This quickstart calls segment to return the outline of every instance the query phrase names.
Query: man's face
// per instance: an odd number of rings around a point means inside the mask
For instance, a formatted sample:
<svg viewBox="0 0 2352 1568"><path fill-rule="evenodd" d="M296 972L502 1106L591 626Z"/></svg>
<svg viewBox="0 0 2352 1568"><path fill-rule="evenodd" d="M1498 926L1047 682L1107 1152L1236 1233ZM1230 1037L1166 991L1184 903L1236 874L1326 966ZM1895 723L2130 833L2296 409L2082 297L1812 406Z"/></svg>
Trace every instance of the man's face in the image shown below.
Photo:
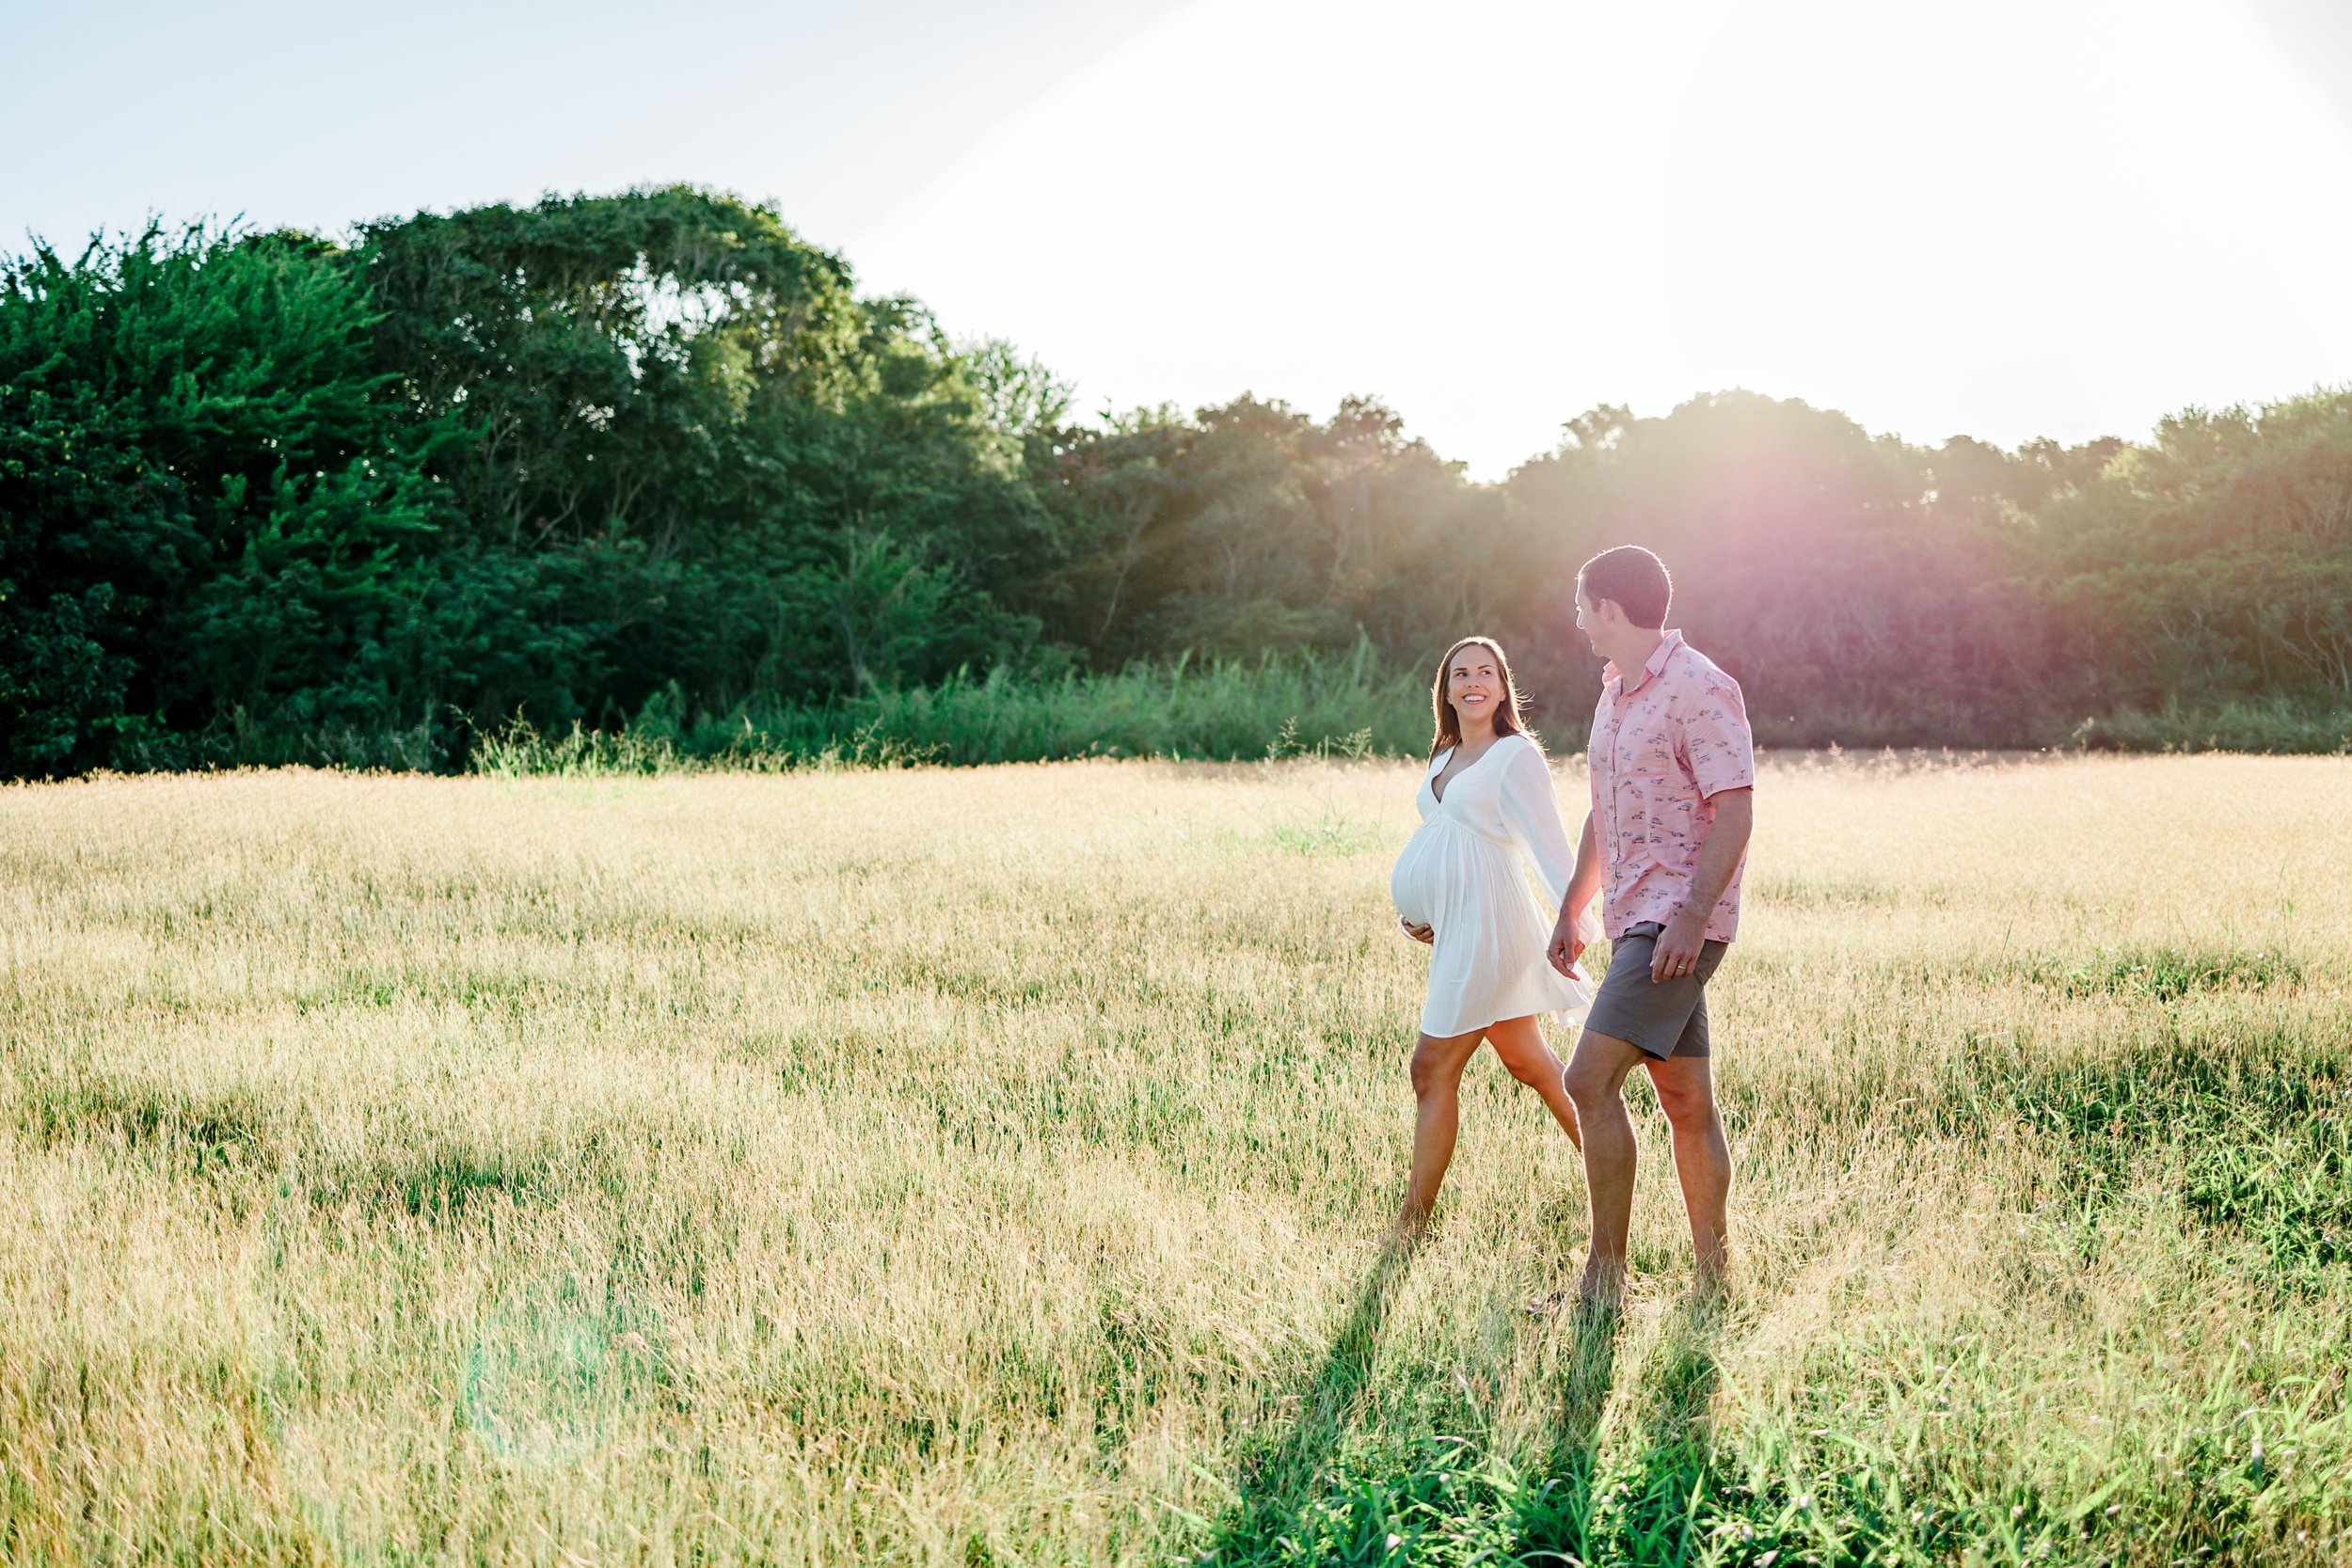
<svg viewBox="0 0 2352 1568"><path fill-rule="evenodd" d="M1585 636L1593 652L1605 659L1609 657L1600 642L1606 634L1603 625L1603 612L1590 601L1580 579L1575 594L1576 615L1576 626Z"/></svg>

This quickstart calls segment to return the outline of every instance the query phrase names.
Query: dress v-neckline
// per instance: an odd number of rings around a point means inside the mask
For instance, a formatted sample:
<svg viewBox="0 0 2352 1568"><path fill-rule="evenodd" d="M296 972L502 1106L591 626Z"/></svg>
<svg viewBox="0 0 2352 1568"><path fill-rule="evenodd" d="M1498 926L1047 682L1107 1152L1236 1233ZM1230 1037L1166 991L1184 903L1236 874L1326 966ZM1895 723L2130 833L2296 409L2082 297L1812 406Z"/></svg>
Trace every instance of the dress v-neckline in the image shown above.
<svg viewBox="0 0 2352 1568"><path fill-rule="evenodd" d="M1480 765L1506 739L1508 736L1498 735L1476 758L1470 759L1454 778L1457 785L1461 779ZM1430 775L1428 783L1433 798L1438 804L1443 805L1443 795L1438 786L1444 771L1444 764L1440 764L1438 771ZM1447 752L1447 762L1462 749L1458 743Z"/></svg>

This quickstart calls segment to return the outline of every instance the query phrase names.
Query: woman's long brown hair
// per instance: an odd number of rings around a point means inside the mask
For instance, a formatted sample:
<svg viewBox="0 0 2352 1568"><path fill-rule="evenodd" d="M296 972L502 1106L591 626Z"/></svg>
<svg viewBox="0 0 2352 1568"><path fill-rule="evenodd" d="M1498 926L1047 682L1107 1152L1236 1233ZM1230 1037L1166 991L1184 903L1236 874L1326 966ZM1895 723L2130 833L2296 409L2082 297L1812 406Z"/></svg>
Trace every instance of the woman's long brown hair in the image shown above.
<svg viewBox="0 0 2352 1568"><path fill-rule="evenodd" d="M1482 634L1464 637L1449 648L1439 662L1432 689L1435 735L1429 755L1432 762L1442 751L1461 744L1459 718L1447 695L1448 673L1457 655L1466 647L1480 646L1491 652L1505 689L1493 723L1498 736L1525 733L1532 740L1536 738L1524 723L1521 697L1503 649L1493 638Z"/></svg>

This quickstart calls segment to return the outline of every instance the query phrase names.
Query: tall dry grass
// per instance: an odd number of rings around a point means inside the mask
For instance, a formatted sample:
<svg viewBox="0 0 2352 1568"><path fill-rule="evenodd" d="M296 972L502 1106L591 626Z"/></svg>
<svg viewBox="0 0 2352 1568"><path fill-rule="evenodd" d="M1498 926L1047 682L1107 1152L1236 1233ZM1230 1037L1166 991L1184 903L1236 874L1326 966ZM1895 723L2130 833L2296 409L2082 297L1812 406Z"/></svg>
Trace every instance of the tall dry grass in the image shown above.
<svg viewBox="0 0 2352 1568"><path fill-rule="evenodd" d="M1645 1102L1633 1298L1621 1321L1531 1321L1519 1305L1570 1279L1584 1227L1579 1172L1537 1102L1484 1062L1434 1241L1407 1261L1375 1250L1404 1178L1421 951L1391 934L1384 875L1410 820L1411 768L1382 763L1215 767L1135 763L619 780L236 774L0 788L0 1558L12 1562L689 1562L1644 1561L2322 1562L2352 1560L2344 1378L2352 1334L2352 763L2203 757L1937 766L1796 759L1766 768L1744 937L1716 985L1721 1086L1739 1164L1736 1301L1695 1308L1661 1123Z"/></svg>

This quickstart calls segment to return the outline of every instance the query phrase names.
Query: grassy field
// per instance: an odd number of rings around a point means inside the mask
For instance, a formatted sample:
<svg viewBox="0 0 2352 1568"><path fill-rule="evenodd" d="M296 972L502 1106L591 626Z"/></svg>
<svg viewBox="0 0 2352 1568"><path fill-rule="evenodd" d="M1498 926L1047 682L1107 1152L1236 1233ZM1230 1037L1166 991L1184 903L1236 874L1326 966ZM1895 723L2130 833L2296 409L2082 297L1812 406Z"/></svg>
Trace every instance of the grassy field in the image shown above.
<svg viewBox="0 0 2352 1568"><path fill-rule="evenodd" d="M1520 1304L1572 1278L1584 1231L1580 1171L1534 1098L1480 1062L1437 1232L1409 1260L1378 1253L1408 1157L1407 1055L1424 955L1391 930L1385 875L1410 821L1411 768L1385 762L1124 763L632 779L230 774L0 788L0 1559L9 1562L2352 1562L2352 761L2209 757L1959 763L1778 758L1766 765L1743 938L1716 986L1719 1075L1737 1160L1735 1300L1697 1308L1660 1118L1645 1099L1632 1296L1621 1319L1534 1322Z"/></svg>

